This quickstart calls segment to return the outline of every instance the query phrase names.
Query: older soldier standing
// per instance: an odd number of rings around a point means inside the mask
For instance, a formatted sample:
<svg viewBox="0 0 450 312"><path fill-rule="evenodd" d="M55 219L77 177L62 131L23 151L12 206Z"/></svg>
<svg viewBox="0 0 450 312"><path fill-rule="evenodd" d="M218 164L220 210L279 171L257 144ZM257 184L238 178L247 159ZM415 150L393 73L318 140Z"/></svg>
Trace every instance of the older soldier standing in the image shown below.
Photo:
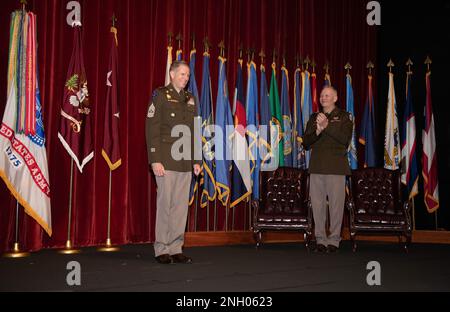
<svg viewBox="0 0 450 312"><path fill-rule="evenodd" d="M353 123L346 111L339 109L336 105L338 98L336 88L327 85L321 92L320 101L323 112L313 114L308 122L303 140L304 147L312 149L309 169L310 177L310 192L315 228L315 234L317 243L316 251L332 253L338 250L341 237L341 229L344 210L345 194L345 177L351 173L347 157L347 149L351 139L353 127ZM326 232L327 201L329 208L330 222L329 237Z"/></svg>
<svg viewBox="0 0 450 312"><path fill-rule="evenodd" d="M154 91L151 101L148 108L146 123L146 134L148 158L156 178L157 188L157 206L154 249L156 262L164 264L177 263L192 263L191 258L183 254L182 250L187 217L189 197L189 191L193 169L196 176L201 172L201 161L194 161L194 125L197 112L195 97L184 89L189 81L190 71L189 67L184 61L174 61L170 68L170 75L171 83ZM175 137L181 133L182 137Z"/></svg>

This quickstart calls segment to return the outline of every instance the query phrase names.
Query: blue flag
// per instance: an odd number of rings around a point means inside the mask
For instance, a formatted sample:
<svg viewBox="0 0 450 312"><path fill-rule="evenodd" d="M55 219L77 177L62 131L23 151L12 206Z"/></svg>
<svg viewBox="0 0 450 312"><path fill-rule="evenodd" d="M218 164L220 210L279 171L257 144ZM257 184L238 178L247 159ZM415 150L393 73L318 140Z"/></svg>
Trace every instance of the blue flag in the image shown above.
<svg viewBox="0 0 450 312"><path fill-rule="evenodd" d="M256 64L252 61L247 65L248 69L248 77L247 90L246 107L247 127L248 145L250 164L250 170L252 189L252 199L259 199L259 180L260 164L261 160L259 156L258 139L258 131L259 127L258 114L258 87L256 69Z"/></svg>
<svg viewBox="0 0 450 312"><path fill-rule="evenodd" d="M302 100L301 93L301 82L300 80L301 76L301 72L300 68L297 68L294 74L294 114L293 153L293 167L295 168L306 169L305 152L302 143L302 138L304 133L303 129L303 125L301 105Z"/></svg>
<svg viewBox="0 0 450 312"><path fill-rule="evenodd" d="M271 144L271 133L270 129L271 121L271 114L267 81L266 76L264 64L259 67L261 71L260 94L260 108L261 112L260 115L259 144L259 150L261 162L261 169L269 169L273 159L272 155Z"/></svg>
<svg viewBox="0 0 450 312"><path fill-rule="evenodd" d="M219 57L219 70L218 89L216 105L216 114L215 149L216 169L216 186L218 194L218 198L224 206L229 202L230 194L230 175L232 152L232 146L231 135L227 129L234 129L233 120L230 106L225 64L226 60L222 57Z"/></svg>
<svg viewBox="0 0 450 312"><path fill-rule="evenodd" d="M198 90L195 75L196 52L194 48L190 53L190 61L189 65L190 69L190 77L188 85L188 91L194 95L194 97L195 105L197 109L196 116L198 116L199 103ZM196 192L198 188L198 184L197 177L194 173L192 173L192 177L190 189L189 202L190 206L193 202L195 198L195 192ZM194 149L194 146L190 147ZM178 54L177 52L177 56L178 58Z"/></svg>
<svg viewBox="0 0 450 312"><path fill-rule="evenodd" d="M181 61L182 59L182 50L180 49L179 48L176 52L176 59L177 61Z"/></svg>
<svg viewBox="0 0 450 312"><path fill-rule="evenodd" d="M331 86L331 79L329 73L326 73L324 79L324 87L329 86Z"/></svg>
<svg viewBox="0 0 450 312"><path fill-rule="evenodd" d="M348 157L350 168L353 170L358 168L357 158L356 143L355 124L354 119L355 121L354 106L354 101L352 85L352 80L350 74L347 74L346 79L346 109L349 114L350 112L350 117L353 122L353 127L352 138L349 146L347 155Z"/></svg>
<svg viewBox="0 0 450 312"><path fill-rule="evenodd" d="M202 132L203 165L203 178L201 182L203 189L201 199L201 208L207 207L208 201L214 201L216 197L216 191L214 157L214 140L212 136L214 122L213 118L212 107L211 80L209 66L210 56L206 51L203 55L203 65L202 84L200 108L201 112L202 124L201 128Z"/></svg>
<svg viewBox="0 0 450 312"><path fill-rule="evenodd" d="M281 69L282 76L281 93L281 108L283 127L283 138L284 160L284 166L288 167L292 167L293 163L292 158L292 121L290 109L289 96L289 84L288 71L284 65Z"/></svg>
<svg viewBox="0 0 450 312"><path fill-rule="evenodd" d="M313 109L312 106L311 88L310 79L310 74L308 70L306 70L301 74L302 76L302 98L301 103L303 123L303 129L306 129L307 122L308 122ZM306 151L305 156L306 168L309 168L310 152L311 151Z"/></svg>
<svg viewBox="0 0 450 312"><path fill-rule="evenodd" d="M368 77L368 94L365 107L364 114L361 127L361 131L359 141L365 148L365 156L364 167L377 167L377 162L375 148L375 122L374 101L372 87L372 77L370 74Z"/></svg>

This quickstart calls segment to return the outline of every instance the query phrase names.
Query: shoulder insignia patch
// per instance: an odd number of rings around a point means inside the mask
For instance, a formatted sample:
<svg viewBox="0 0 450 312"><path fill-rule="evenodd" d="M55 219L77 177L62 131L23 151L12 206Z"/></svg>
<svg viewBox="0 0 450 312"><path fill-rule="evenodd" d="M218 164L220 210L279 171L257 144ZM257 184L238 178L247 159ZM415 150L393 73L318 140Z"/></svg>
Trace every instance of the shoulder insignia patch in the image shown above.
<svg viewBox="0 0 450 312"><path fill-rule="evenodd" d="M147 117L148 118L153 118L155 114L155 110L156 111L154 104L153 103L153 101L148 110Z"/></svg>

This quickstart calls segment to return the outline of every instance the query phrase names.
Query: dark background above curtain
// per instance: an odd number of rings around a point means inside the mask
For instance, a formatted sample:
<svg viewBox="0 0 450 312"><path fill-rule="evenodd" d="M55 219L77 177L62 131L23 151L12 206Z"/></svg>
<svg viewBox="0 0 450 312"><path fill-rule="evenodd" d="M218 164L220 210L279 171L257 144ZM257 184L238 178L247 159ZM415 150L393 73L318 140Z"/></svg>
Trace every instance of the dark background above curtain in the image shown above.
<svg viewBox="0 0 450 312"><path fill-rule="evenodd" d="M259 51L263 49L267 55L265 64L269 80L273 49L278 52L278 73L283 54L292 82L296 55L308 56L317 63L318 89L323 83L325 61L330 64L331 81L338 89L342 108L345 104L345 63L351 62L358 132L366 94L367 75L366 64L370 60L377 64L377 31L383 27L371 27L366 24L366 1L358 0L333 1L329 0L254 0L242 1L234 0L160 1L134 0L81 0L84 55L91 102L94 108L93 129L95 155L82 174L75 172L74 179L72 226L71 238L75 246L101 245L106 239L108 195L108 168L100 153L102 139L106 90L105 82L109 53L109 30L113 13L117 16L119 48L119 93L121 112L121 138L122 166L113 173L112 217L111 238L114 244L153 242L156 193L154 179L148 172L144 127L148 102L153 90L164 83L168 32L182 35L183 59L187 60L192 44L190 35L195 34L197 53L196 75L197 85L201 84L201 55L203 51L203 39L206 35L211 43L211 71L213 98L215 102L217 87L219 41L224 40L230 98L233 94L239 45ZM33 220L21 212L19 218L20 241L24 249L33 250L50 247L63 247L67 238L70 166L70 159L57 137L64 85L72 47L72 28L66 24L66 1L54 0L28 1L27 9L37 13L38 55L40 71L39 80L43 105L51 190L53 237L47 237ZM0 114L2 117L6 101L6 85L10 13L20 7L19 1L6 0L0 3ZM15 201L2 181L0 185L0 251L10 249L14 239ZM385 104L384 93L376 96L376 103ZM174 40L174 57L179 44ZM255 57L256 64L259 72L260 58ZM219 223L218 231L223 230L223 222ZM384 73L382 66L375 74ZM398 45L394 52L401 53ZM382 129L383 117L378 129Z"/></svg>

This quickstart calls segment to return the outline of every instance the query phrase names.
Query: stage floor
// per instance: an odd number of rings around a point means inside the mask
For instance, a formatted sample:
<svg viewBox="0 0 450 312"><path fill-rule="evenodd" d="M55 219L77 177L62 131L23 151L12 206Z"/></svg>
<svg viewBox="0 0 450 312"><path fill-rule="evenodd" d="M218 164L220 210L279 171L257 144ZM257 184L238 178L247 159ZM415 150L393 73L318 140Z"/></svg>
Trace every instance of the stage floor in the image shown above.
<svg viewBox="0 0 450 312"><path fill-rule="evenodd" d="M390 243L360 242L356 253L352 253L350 242L344 240L337 254L321 254L308 252L302 243L288 243L266 244L257 249L252 245L245 245L186 248L185 253L195 259L193 264L181 264L161 265L154 261L152 244L122 246L120 251L111 253L98 252L95 248L83 248L82 253L74 255L63 255L54 250L43 250L32 254L26 258L0 258L0 291L59 291L144 292L244 292L361 291L450 291L450 246L437 244L411 244L409 253L405 253L398 244ZM367 282L368 274L371 281L376 280L373 269L367 270L367 264L372 261L376 261L380 264L379 286L369 286ZM80 264L79 285L69 286L67 280L77 282L75 271L66 269L70 261L76 261Z"/></svg>

